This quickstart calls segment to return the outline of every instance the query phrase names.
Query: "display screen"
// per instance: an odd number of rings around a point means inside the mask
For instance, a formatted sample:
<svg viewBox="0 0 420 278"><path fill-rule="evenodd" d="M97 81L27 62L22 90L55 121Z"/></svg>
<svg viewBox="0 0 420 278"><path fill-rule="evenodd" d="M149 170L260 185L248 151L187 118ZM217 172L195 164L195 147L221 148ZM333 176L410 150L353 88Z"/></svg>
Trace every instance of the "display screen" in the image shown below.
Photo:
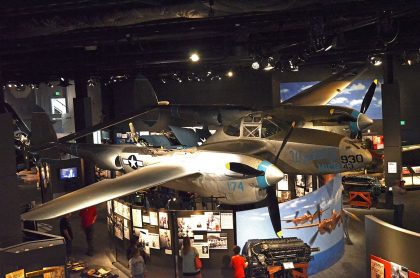
<svg viewBox="0 0 420 278"><path fill-rule="evenodd" d="M60 179L69 179L76 178L77 176L77 167L73 167L69 168L64 168L60 169Z"/></svg>

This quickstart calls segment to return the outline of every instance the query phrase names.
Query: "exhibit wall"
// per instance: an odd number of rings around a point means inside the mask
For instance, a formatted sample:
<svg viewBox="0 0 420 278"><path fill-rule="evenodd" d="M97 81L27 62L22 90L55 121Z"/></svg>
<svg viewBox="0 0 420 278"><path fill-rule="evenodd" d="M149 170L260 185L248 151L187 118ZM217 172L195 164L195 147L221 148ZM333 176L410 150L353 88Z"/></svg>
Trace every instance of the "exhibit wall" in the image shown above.
<svg viewBox="0 0 420 278"><path fill-rule="evenodd" d="M419 277L420 276L405 276L393 275L397 266L401 266L401 272L410 273L420 273L420 261L418 253L420 249L420 234L415 232L400 228L378 219L368 214L365 218L366 249L367 271L368 277ZM382 276L374 276L374 274L379 273L378 269L382 269Z"/></svg>
<svg viewBox="0 0 420 278"><path fill-rule="evenodd" d="M342 194L341 175L336 175L319 189L302 197L283 203L279 204L283 234L284 237L296 237L311 245L311 247L318 247L321 251L313 253L314 259L310 262L309 273L314 274L332 265L341 258L344 252L344 236L342 219ZM267 207L260 208L236 212L236 228L237 244L242 248L248 239L260 239L277 238L272 227ZM324 232L316 225L309 227L305 227L305 225L312 224L309 220L307 223L295 225L293 222L287 220L292 220L297 216L301 216L308 212L314 214L319 207L323 212L321 216L321 225L324 220L331 219L336 226L329 232ZM319 223L319 219L314 219L313 223ZM252 225L248 224L252 221Z"/></svg>
<svg viewBox="0 0 420 278"><path fill-rule="evenodd" d="M117 261L123 265L128 267L127 251L133 242L137 242L147 255L147 263L160 268L160 273L170 277L174 275L176 269L181 272L181 259L173 254L178 254L182 247L183 238L190 237L192 246L198 250L203 266L203 272L206 276L211 275L219 277L231 277L229 262L235 239L233 215L232 211L189 210L185 211L147 209L131 204L119 199L107 202L108 212L108 231L111 237Z"/></svg>

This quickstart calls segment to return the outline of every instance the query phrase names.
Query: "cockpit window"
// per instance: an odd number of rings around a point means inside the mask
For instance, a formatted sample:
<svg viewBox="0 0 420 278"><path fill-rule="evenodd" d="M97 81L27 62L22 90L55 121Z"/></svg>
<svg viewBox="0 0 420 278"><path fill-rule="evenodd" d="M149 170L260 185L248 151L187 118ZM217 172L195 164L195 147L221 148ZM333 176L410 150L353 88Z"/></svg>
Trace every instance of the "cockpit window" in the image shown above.
<svg viewBox="0 0 420 278"><path fill-rule="evenodd" d="M224 132L228 135L237 137L260 138L264 138L272 136L276 134L281 130L276 123L275 123L270 115L262 115L262 113L254 113L242 118L239 123L229 125L224 127Z"/></svg>
<svg viewBox="0 0 420 278"><path fill-rule="evenodd" d="M230 136L232 136L239 137L240 135L240 130L238 125L234 125L230 124L232 125L228 125L223 128L224 132L225 133Z"/></svg>
<svg viewBox="0 0 420 278"><path fill-rule="evenodd" d="M262 123L261 137L264 138L269 137L276 134L281 130L278 126L278 125L273 122L271 118L272 117L265 117Z"/></svg>

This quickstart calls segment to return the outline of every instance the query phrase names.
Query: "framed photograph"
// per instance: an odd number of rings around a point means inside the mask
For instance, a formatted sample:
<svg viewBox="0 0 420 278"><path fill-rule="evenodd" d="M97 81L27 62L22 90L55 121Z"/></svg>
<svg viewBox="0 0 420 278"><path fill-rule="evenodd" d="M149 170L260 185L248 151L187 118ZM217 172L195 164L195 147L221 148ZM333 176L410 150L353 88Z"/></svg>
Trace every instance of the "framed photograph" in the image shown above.
<svg viewBox="0 0 420 278"><path fill-rule="evenodd" d="M178 230L178 237L181 238L187 237L193 238L194 236L193 230L191 222L191 218L190 218L184 217L186 218L177 218Z"/></svg>
<svg viewBox="0 0 420 278"><path fill-rule="evenodd" d="M142 222L142 210L140 209L132 208L132 216L133 226L136 227L143 227Z"/></svg>
<svg viewBox="0 0 420 278"><path fill-rule="evenodd" d="M166 212L159 212L159 227L161 228L168 229L168 213Z"/></svg>
<svg viewBox="0 0 420 278"><path fill-rule="evenodd" d="M207 231L212 232L220 232L221 230L221 217L219 212L207 212L203 213L207 216Z"/></svg>
<svg viewBox="0 0 420 278"><path fill-rule="evenodd" d="M194 244L192 246L196 248L199 254L199 258L208 259L210 255L209 254L209 243L207 242L194 242Z"/></svg>
<svg viewBox="0 0 420 278"><path fill-rule="evenodd" d="M150 255L150 244L149 233L147 229L138 229L138 231L139 243L140 247L144 249L146 254Z"/></svg>
<svg viewBox="0 0 420 278"><path fill-rule="evenodd" d="M207 215L191 215L191 220L192 230L195 231L207 231L207 225L208 219Z"/></svg>
<svg viewBox="0 0 420 278"><path fill-rule="evenodd" d="M209 244L209 248L212 249L228 249L227 237L227 233L207 233L207 240Z"/></svg>
<svg viewBox="0 0 420 278"><path fill-rule="evenodd" d="M160 249L159 236L159 234L153 233L149 233L149 240L150 248L156 249Z"/></svg>
<svg viewBox="0 0 420 278"><path fill-rule="evenodd" d="M391 270L392 272L391 277L394 278L408 278L408 269L405 267L395 263L391 262Z"/></svg>
<svg viewBox="0 0 420 278"><path fill-rule="evenodd" d="M165 249L172 250L172 248L171 235L170 230L166 229L159 229L160 247Z"/></svg>
<svg viewBox="0 0 420 278"><path fill-rule="evenodd" d="M150 211L149 214L150 225L158 226L158 213L156 212Z"/></svg>

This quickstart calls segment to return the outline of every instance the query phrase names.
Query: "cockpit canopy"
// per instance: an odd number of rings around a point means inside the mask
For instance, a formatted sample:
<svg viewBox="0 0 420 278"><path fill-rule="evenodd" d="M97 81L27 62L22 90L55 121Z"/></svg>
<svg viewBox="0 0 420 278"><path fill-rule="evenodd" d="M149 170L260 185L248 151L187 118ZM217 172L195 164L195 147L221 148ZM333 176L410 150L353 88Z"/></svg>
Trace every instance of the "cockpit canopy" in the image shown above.
<svg viewBox="0 0 420 278"><path fill-rule="evenodd" d="M283 130L275 122L272 116L261 112L256 112L248 115L238 120L237 122L224 127L224 131L227 135L232 136L238 137L261 138L267 138L272 136Z"/></svg>

